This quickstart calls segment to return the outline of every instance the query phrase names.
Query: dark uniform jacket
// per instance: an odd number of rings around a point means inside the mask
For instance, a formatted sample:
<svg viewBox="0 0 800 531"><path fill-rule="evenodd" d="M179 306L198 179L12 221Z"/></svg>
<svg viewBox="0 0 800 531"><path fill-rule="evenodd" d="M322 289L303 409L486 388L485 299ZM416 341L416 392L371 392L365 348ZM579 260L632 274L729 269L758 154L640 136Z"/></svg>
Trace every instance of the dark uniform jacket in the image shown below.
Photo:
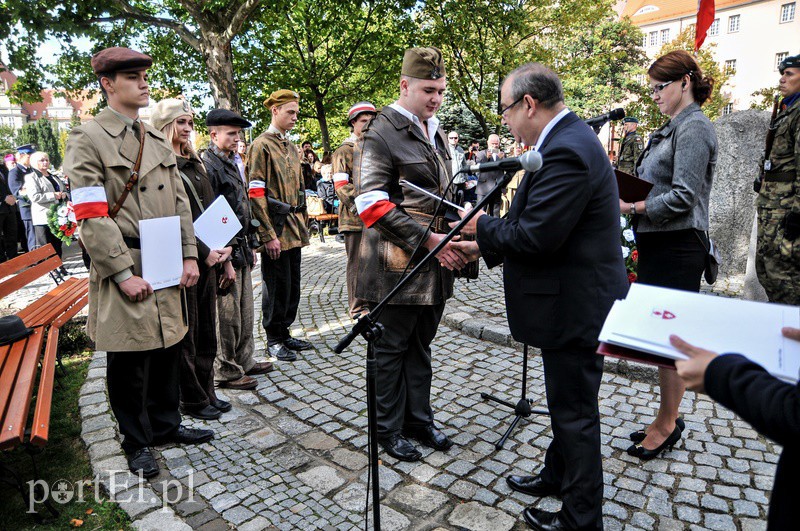
<svg viewBox="0 0 800 531"><path fill-rule="evenodd" d="M5 213L10 213L15 212L17 208L16 205L9 205L5 202L5 198L9 195L13 195L8 185L6 173L0 172L0 214Z"/></svg>
<svg viewBox="0 0 800 531"><path fill-rule="evenodd" d="M428 252L421 244L430 236L427 227L436 209L437 201L424 194L400 186L399 181L404 179L439 196L447 194L452 199L447 189L451 171L450 157L445 134L441 128L436 132L436 149L432 146L418 126L393 108L385 107L370 124L354 153L354 179L358 201L362 205L366 193L375 192L371 197L386 195L386 202L381 206L385 213L371 223L366 221L361 205L359 209L361 217L370 228L363 231L356 296L367 301L380 301L394 286L401 277L418 243L419 249L409 269ZM433 305L444 303L452 295L453 275L434 259L428 262L419 275L410 282L393 300L392 304Z"/></svg>
<svg viewBox="0 0 800 531"><path fill-rule="evenodd" d="M352 134L334 153L332 157L333 171L333 178L337 197L340 201L338 226L340 232L360 232L363 228L363 223L358 215L355 203L355 187L352 180L353 172L353 156L356 139Z"/></svg>
<svg viewBox="0 0 800 531"><path fill-rule="evenodd" d="M249 265L253 266L254 260L248 244L247 235L251 222L250 206L247 191L239 171L232 158L225 161L215 148L210 148L203 153L202 158L209 180L216 196L224 196L235 213L243 228L237 235L233 244L235 248L232 257L234 268L241 268L245 262Z"/></svg>
<svg viewBox="0 0 800 531"><path fill-rule="evenodd" d="M8 185L12 193L18 201L17 205L18 205L22 220L31 220L30 201L21 197L27 195L19 191L24 188L25 180L25 175L33 172L33 169L29 167L24 167L18 164L9 171L8 180Z"/></svg>
<svg viewBox="0 0 800 531"><path fill-rule="evenodd" d="M540 150L544 163L540 170L525 175L520 184L506 220L482 215L477 222L477 241L487 265L504 264L504 282L509 326L515 340L537 347L552 349L597 346L599 332L614 301L625 296L628 286L619 240L619 213L617 184L606 154L596 136L575 114L570 112L557 123L544 140Z"/></svg>

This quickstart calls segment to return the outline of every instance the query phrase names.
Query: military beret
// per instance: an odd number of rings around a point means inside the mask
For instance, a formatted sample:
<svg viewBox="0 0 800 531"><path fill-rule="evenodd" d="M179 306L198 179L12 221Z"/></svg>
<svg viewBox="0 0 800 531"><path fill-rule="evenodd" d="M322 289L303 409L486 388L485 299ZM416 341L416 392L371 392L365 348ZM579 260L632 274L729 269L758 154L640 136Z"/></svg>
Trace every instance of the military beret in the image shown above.
<svg viewBox="0 0 800 531"><path fill-rule="evenodd" d="M168 98L160 101L155 105L150 118L150 122L152 126L159 130L179 117L183 115L193 115L194 113L188 102L184 100L173 98Z"/></svg>
<svg viewBox="0 0 800 531"><path fill-rule="evenodd" d="M271 108L274 106L280 106L292 102L299 102L300 97L298 93L294 91L285 89L281 89L273 92L264 103L267 108Z"/></svg>
<svg viewBox="0 0 800 531"><path fill-rule="evenodd" d="M365 113L369 113L375 115L378 113L374 105L367 101L362 101L355 104L349 109L346 122L347 126L361 114Z"/></svg>
<svg viewBox="0 0 800 531"><path fill-rule="evenodd" d="M623 123L634 123L638 124L639 123L638 118L632 117L628 116L630 117L626 117L623 119Z"/></svg>
<svg viewBox="0 0 800 531"><path fill-rule="evenodd" d="M783 74L786 68L800 68L800 54L795 55L786 58L780 63L778 68L780 73Z"/></svg>
<svg viewBox="0 0 800 531"><path fill-rule="evenodd" d="M93 56L90 63L95 74L121 72L128 72L146 70L152 66L152 58L145 54L123 47L111 47L100 51Z"/></svg>
<svg viewBox="0 0 800 531"><path fill-rule="evenodd" d="M249 128L252 124L236 113L227 109L214 109L209 112L206 117L206 126L222 126L224 125L243 128Z"/></svg>
<svg viewBox="0 0 800 531"><path fill-rule="evenodd" d="M404 55L401 74L414 78L434 80L441 78L445 76L445 67L442 54L438 48L432 47L416 47L406 50Z"/></svg>
<svg viewBox="0 0 800 531"><path fill-rule="evenodd" d="M25 154L31 154L35 152L36 150L36 146L31 144L24 144L26 145L22 145L15 148L18 153Z"/></svg>

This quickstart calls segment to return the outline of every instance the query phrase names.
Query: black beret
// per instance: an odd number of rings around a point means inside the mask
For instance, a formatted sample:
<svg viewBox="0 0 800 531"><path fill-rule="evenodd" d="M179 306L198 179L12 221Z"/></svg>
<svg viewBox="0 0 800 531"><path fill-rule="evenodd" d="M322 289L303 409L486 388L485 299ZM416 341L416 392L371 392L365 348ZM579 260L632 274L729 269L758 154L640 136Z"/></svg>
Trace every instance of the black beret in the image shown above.
<svg viewBox="0 0 800 531"><path fill-rule="evenodd" d="M214 109L209 112L206 117L206 126L220 126L224 125L245 128L249 128L252 124L233 111L226 109Z"/></svg>
<svg viewBox="0 0 800 531"><path fill-rule="evenodd" d="M778 68L780 73L783 74L786 68L800 68L800 54L792 56L786 58L780 63Z"/></svg>
<svg viewBox="0 0 800 531"><path fill-rule="evenodd" d="M91 65L95 74L121 72L131 72L149 69L152 65L152 58L145 54L123 47L111 47L100 51L93 56L91 60Z"/></svg>
<svg viewBox="0 0 800 531"><path fill-rule="evenodd" d="M638 118L629 116L630 117L626 117L623 119L623 123L634 123L638 124L639 123Z"/></svg>

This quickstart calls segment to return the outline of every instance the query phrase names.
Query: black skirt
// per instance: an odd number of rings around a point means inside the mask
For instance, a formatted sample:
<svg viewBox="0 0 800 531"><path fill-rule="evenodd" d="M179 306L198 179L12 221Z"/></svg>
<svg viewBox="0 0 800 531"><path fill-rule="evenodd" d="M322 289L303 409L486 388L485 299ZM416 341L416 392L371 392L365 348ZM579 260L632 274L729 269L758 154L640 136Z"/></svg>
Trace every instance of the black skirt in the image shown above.
<svg viewBox="0 0 800 531"><path fill-rule="evenodd" d="M705 233L692 229L685 230L636 233L636 240L638 252L638 283L695 292L699 292L702 274L705 268L706 244L707 240Z"/></svg>

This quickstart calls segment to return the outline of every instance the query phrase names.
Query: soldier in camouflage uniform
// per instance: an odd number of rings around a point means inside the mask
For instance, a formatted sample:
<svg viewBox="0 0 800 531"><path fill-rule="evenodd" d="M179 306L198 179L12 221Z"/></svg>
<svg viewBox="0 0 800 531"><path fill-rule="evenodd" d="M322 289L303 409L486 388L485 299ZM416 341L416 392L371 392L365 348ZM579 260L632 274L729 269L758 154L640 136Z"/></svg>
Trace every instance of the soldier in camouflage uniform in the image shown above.
<svg viewBox="0 0 800 531"><path fill-rule="evenodd" d="M262 292L262 325L267 333L269 354L281 360L294 361L297 356L294 352L314 348L311 343L290 336L289 328L296 318L300 295L301 248L309 244L305 199L301 166L297 146L288 139L287 134L294 126L298 118L299 94L290 90L277 90L264 103L271 110L272 120L268 130L254 141L248 151L247 160L249 191L253 216L259 221L258 236L263 248L261 266L264 285ZM285 221L282 227L280 221L285 215Z"/></svg>
<svg viewBox="0 0 800 531"><path fill-rule="evenodd" d="M770 301L794 305L800 304L800 199L800 79L800 54L785 59L778 68L781 74L779 86L783 99L773 125L776 129L773 145L766 158L764 179L757 199L758 227L756 265L759 281L765 289Z"/></svg>
<svg viewBox="0 0 800 531"><path fill-rule="evenodd" d="M347 259L346 274L349 313L351 317L356 318L364 311L368 311L364 301L355 296L359 251L363 226L355 205L355 188L352 181L353 165L353 153L355 144L362 136L363 130L377 114L376 108L370 102L362 101L352 106L348 112L347 123L351 130L351 134L333 154L332 160L334 173L333 178L336 194L340 201L339 216L339 232L344 234Z"/></svg>
<svg viewBox="0 0 800 531"><path fill-rule="evenodd" d="M626 117L623 121L623 130L625 134L620 143L617 167L620 171L633 175L635 171L635 165L644 147L643 139L636 130L638 126L638 119L634 117Z"/></svg>

